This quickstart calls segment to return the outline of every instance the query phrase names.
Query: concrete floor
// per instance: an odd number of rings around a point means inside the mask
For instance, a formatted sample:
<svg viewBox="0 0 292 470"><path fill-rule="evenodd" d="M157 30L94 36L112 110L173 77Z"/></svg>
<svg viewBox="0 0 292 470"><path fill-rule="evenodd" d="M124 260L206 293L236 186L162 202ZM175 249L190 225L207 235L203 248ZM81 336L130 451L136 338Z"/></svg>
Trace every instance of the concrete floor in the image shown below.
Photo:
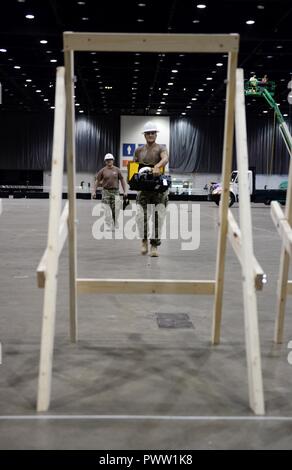
<svg viewBox="0 0 292 470"><path fill-rule="evenodd" d="M288 343L292 338L291 300L288 300L284 344L278 347L272 343L276 300L276 282L279 262L280 242L266 206L254 205L252 209L256 255L268 275L268 283L258 295L259 318L266 413L264 418L255 417L249 408L243 318L243 306L239 264L228 246L221 345L210 347L213 296L129 296L83 295L78 298L79 320L79 343L71 345L68 338L68 314L67 245L63 251L60 265L51 407L49 413L38 415L35 411L43 294L36 286L35 270L46 244L48 209L48 200L3 200L3 213L0 219L0 248L1 252L0 293L1 298L0 339L2 346L2 364L0 368L0 449L292 449L292 366L288 362ZM215 269L218 207L208 202L201 203L201 244L196 251L180 251L180 241L174 240L163 242L158 260L139 255L139 241L95 241L91 233L95 218L91 216L94 201L78 200L78 277L200 279L214 279ZM194 328L158 328L156 313L188 313ZM238 210L235 206L233 213L238 219Z"/></svg>

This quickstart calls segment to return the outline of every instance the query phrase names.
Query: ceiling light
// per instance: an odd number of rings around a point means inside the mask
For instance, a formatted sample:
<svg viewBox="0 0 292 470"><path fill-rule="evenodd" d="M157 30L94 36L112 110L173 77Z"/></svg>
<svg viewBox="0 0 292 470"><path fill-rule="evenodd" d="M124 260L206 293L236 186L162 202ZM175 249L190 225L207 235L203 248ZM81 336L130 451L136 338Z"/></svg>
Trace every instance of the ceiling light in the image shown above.
<svg viewBox="0 0 292 470"><path fill-rule="evenodd" d="M196 19L192 21L195 25L196 24L201 23L199 22L201 21Z"/></svg>
<svg viewBox="0 0 292 470"><path fill-rule="evenodd" d="M220 67L223 66L223 63L219 63L221 62L217 63L216 62L216 66Z"/></svg>
<svg viewBox="0 0 292 470"><path fill-rule="evenodd" d="M88 21L90 19L87 17L82 17L81 19L84 21Z"/></svg>
<svg viewBox="0 0 292 470"><path fill-rule="evenodd" d="M0 52L5 53L7 52L7 49L2 48L1 47Z"/></svg>
<svg viewBox="0 0 292 470"><path fill-rule="evenodd" d="M144 3L139 3L138 6L140 7L144 7L147 5Z"/></svg>
<svg viewBox="0 0 292 470"><path fill-rule="evenodd" d="M48 100L46 97L43 101L47 102Z"/></svg>
<svg viewBox="0 0 292 470"><path fill-rule="evenodd" d="M277 49L282 49L284 47L281 45L276 46Z"/></svg>
<svg viewBox="0 0 292 470"><path fill-rule="evenodd" d="M190 109L192 107L189 105L185 108Z"/></svg>
<svg viewBox="0 0 292 470"><path fill-rule="evenodd" d="M255 20L247 20L246 23L247 25L251 25L255 24Z"/></svg>
<svg viewBox="0 0 292 470"><path fill-rule="evenodd" d="M178 73L178 70L174 69L172 69L171 72L174 73Z"/></svg>
<svg viewBox="0 0 292 470"><path fill-rule="evenodd" d="M83 110L79 110L79 113L84 113L84 111Z"/></svg>
<svg viewBox="0 0 292 470"><path fill-rule="evenodd" d="M203 92L205 90L203 89L198 89L199 92Z"/></svg>
<svg viewBox="0 0 292 470"><path fill-rule="evenodd" d="M197 7L199 9L205 9L206 7L206 5L204 4L198 4Z"/></svg>
<svg viewBox="0 0 292 470"><path fill-rule="evenodd" d="M257 9L262 10L265 8L264 5L259 4L258 6L257 4Z"/></svg>
<svg viewBox="0 0 292 470"><path fill-rule="evenodd" d="M78 1L77 4L80 5L84 5L87 4L83 1Z"/></svg>
<svg viewBox="0 0 292 470"><path fill-rule="evenodd" d="M77 107L81 105L79 103L75 103L75 107L76 105Z"/></svg>
<svg viewBox="0 0 292 470"><path fill-rule="evenodd" d="M30 79L26 79L26 82L32 82L32 80Z"/></svg>
<svg viewBox="0 0 292 470"><path fill-rule="evenodd" d="M21 67L17 65L16 66L15 64L14 69L20 69Z"/></svg>
<svg viewBox="0 0 292 470"><path fill-rule="evenodd" d="M268 113L268 111L266 110L264 110L263 113Z"/></svg>
<svg viewBox="0 0 292 470"><path fill-rule="evenodd" d="M167 96L169 94L167 93L163 93L164 96Z"/></svg>
<svg viewBox="0 0 292 470"><path fill-rule="evenodd" d="M181 115L186 115L186 113L184 112L182 112Z"/></svg>
<svg viewBox="0 0 292 470"><path fill-rule="evenodd" d="M39 89L35 91L37 92L35 93L41 93L41 90Z"/></svg>
<svg viewBox="0 0 292 470"><path fill-rule="evenodd" d="M209 81L212 80L214 79L211 77L208 77L205 79Z"/></svg>
<svg viewBox="0 0 292 470"><path fill-rule="evenodd" d="M57 62L57 60L55 59L51 59L50 62L53 63Z"/></svg>
<svg viewBox="0 0 292 470"><path fill-rule="evenodd" d="M55 106L51 106L50 109L55 109Z"/></svg>
<svg viewBox="0 0 292 470"><path fill-rule="evenodd" d="M168 82L167 85L169 85L169 86L173 85L173 82Z"/></svg>
<svg viewBox="0 0 292 470"><path fill-rule="evenodd" d="M282 115L285 117L287 117L289 115L286 113Z"/></svg>
<svg viewBox="0 0 292 470"><path fill-rule="evenodd" d="M137 18L137 22L144 22L144 19L139 18L138 20Z"/></svg>
<svg viewBox="0 0 292 470"><path fill-rule="evenodd" d="M51 54L53 52L49 50L46 51L47 54Z"/></svg>
<svg viewBox="0 0 292 470"><path fill-rule="evenodd" d="M40 43L42 44L46 44L49 42L46 40L40 40Z"/></svg>
<svg viewBox="0 0 292 470"><path fill-rule="evenodd" d="M32 14L28 14L24 16L28 19L33 19L36 17Z"/></svg>
<svg viewBox="0 0 292 470"><path fill-rule="evenodd" d="M165 101L161 101L160 104L162 105L166 103Z"/></svg>
<svg viewBox="0 0 292 470"><path fill-rule="evenodd" d="M190 100L195 101L198 99L196 98L195 97Z"/></svg>

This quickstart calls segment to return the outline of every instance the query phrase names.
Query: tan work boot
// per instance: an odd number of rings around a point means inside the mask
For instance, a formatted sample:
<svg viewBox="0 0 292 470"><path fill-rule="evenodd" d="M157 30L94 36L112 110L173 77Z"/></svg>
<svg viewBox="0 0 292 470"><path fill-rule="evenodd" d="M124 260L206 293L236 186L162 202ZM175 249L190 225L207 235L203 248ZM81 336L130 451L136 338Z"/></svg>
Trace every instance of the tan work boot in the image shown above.
<svg viewBox="0 0 292 470"><path fill-rule="evenodd" d="M159 256L158 251L156 246L151 245L150 256L153 257L157 257Z"/></svg>
<svg viewBox="0 0 292 470"><path fill-rule="evenodd" d="M143 240L142 242L141 253L143 255L147 254L148 250L148 242L147 240Z"/></svg>

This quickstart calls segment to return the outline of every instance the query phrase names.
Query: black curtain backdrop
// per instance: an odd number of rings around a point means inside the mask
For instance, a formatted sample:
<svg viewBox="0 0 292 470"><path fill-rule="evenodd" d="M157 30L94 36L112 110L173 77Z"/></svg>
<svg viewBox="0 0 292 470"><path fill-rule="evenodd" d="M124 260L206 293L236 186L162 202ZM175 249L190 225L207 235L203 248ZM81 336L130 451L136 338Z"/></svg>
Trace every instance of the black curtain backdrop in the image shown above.
<svg viewBox="0 0 292 470"><path fill-rule="evenodd" d="M191 172L220 172L221 167L222 155L223 138L224 120L215 119L210 119L202 118L197 120L181 119L170 119L170 160L169 165L170 169L178 173Z"/></svg>
<svg viewBox="0 0 292 470"><path fill-rule="evenodd" d="M224 125L224 117L220 118L216 117L208 117L210 118L186 119L179 119L171 118L170 123L170 169L174 172L182 173L187 172L192 172L221 173L223 145ZM288 173L289 156L282 138L278 129L278 124L274 122L273 116L270 117L264 116L259 118L247 117L247 128L249 159L249 165L256 168L257 173L262 174L283 174ZM234 147L233 169L236 169L236 151Z"/></svg>
<svg viewBox="0 0 292 470"><path fill-rule="evenodd" d="M53 125L53 113L40 114L30 114L8 113L0 112L0 169L9 170L18 169L51 171L51 164ZM171 171L179 173L201 172L220 173L222 161L224 122L224 118L214 117L192 119L170 119L170 146L169 150ZM102 167L104 155L109 152L118 157L119 151L120 131L120 116L109 116L103 117L95 116L77 117L76 124L76 171L94 172ZM249 165L256 167L257 173L268 174L283 174L288 173L289 156L279 132L277 121L275 127L273 116L264 116L260 118L248 117L247 122L249 157ZM234 152L233 168L236 168L236 152ZM119 158L115 163L119 165Z"/></svg>
<svg viewBox="0 0 292 470"><path fill-rule="evenodd" d="M47 171L51 170L53 123L53 113L47 114L16 114L0 113L0 169L18 169L41 170ZM88 117L76 117L76 171L94 172L102 167L104 155L109 152L117 156L119 152L120 128L120 117L103 117L92 116ZM118 158L116 164L119 165Z"/></svg>

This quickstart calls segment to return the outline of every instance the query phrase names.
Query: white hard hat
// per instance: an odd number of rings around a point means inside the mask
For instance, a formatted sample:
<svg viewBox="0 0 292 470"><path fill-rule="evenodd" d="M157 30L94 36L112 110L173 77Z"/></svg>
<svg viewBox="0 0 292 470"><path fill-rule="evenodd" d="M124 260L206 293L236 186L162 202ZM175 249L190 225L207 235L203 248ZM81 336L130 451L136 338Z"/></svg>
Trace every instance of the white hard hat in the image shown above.
<svg viewBox="0 0 292 470"><path fill-rule="evenodd" d="M139 171L139 174L146 173L152 173L153 170L154 169L148 166L144 166L146 167L142 167Z"/></svg>
<svg viewBox="0 0 292 470"><path fill-rule="evenodd" d="M150 132L159 132L159 131L156 124L153 122L150 121L148 122L144 125L143 132L141 133Z"/></svg>
<svg viewBox="0 0 292 470"><path fill-rule="evenodd" d="M114 160L114 156L110 153L107 153L104 158L105 162L107 160Z"/></svg>

